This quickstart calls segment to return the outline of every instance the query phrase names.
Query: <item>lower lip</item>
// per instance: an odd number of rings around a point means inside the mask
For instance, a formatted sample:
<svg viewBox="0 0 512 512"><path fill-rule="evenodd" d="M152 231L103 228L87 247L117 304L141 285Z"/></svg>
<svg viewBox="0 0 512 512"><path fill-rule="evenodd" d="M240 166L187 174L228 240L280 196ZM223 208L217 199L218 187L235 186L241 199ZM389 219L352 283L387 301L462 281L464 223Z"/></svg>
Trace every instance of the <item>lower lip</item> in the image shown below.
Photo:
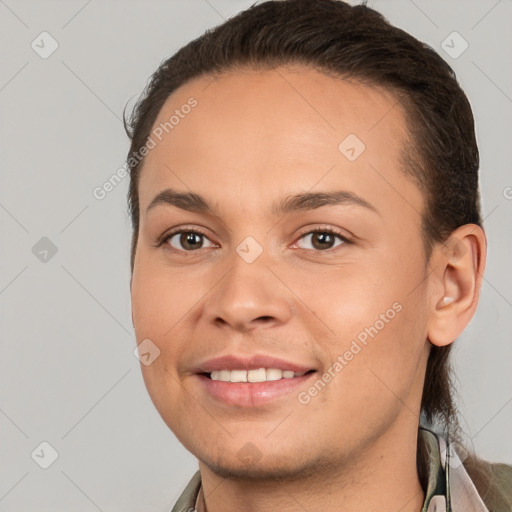
<svg viewBox="0 0 512 512"><path fill-rule="evenodd" d="M282 396L286 395L296 390L311 378L317 372L313 372L299 377L287 378L283 378L279 380L254 383L247 382L233 383L214 380L202 374L197 375L200 381L210 395L227 404L245 407L252 407L267 403Z"/></svg>

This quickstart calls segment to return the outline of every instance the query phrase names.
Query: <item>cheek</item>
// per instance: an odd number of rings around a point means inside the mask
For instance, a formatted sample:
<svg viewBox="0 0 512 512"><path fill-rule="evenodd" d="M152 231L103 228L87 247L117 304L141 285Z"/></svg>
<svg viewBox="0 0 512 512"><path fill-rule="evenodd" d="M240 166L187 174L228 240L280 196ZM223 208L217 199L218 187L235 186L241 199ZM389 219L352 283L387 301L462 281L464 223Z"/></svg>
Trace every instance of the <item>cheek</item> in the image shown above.
<svg viewBox="0 0 512 512"><path fill-rule="evenodd" d="M150 263L146 263L142 256L135 266L132 280L131 295L131 301L134 325L139 343L143 338L160 339L171 334L170 330L185 313L186 304L191 301L187 300L187 287L181 285L178 278L178 273L175 273L177 279L171 279L167 273L157 265Z"/></svg>
<svg viewBox="0 0 512 512"><path fill-rule="evenodd" d="M351 327L352 333L338 336L330 348L331 365L318 377L326 382L325 386L317 382L316 389L305 390L310 402L304 406L304 412L310 417L323 417L320 435L339 440L351 439L356 440L382 432L404 411L406 415L414 414L419 403L422 384L422 373L418 369L422 360L421 348L423 344L418 342L419 323L415 320L414 311L407 311L405 305L388 323L372 322L370 326L362 329ZM340 320L339 331L344 327Z"/></svg>
<svg viewBox="0 0 512 512"><path fill-rule="evenodd" d="M419 403L423 379L422 366L424 362L425 330L425 322L413 300L403 298L399 301L394 302L392 307L379 312L378 316L374 316L363 329L350 338L350 346L344 353L344 359L351 358L342 372L344 381L338 381L340 395L349 397L349 402L353 407L352 411L355 415L360 406L372 416L374 411L374 420L379 421L379 414L392 416L405 406L413 412Z"/></svg>
<svg viewBox="0 0 512 512"><path fill-rule="evenodd" d="M337 350L345 350L345 345L360 334L364 340L364 332L376 323L379 331L397 316L397 311L404 296L397 285L397 278L376 264L371 268L367 268L353 264L336 268L327 268L313 275L298 277L289 280L290 286L305 306L304 313L312 319L316 318L316 327L328 329L330 338L334 337L337 341L334 347ZM381 315L386 315L386 323L382 325Z"/></svg>
<svg viewBox="0 0 512 512"><path fill-rule="evenodd" d="M184 317L182 294L179 287L169 285L169 279L164 280L162 273L153 266L143 264L142 257L134 268L132 281L131 296L133 319L137 344L141 343L145 340L150 340L157 349L151 348L151 357L155 357L150 364L140 364L141 371L147 391L155 407L170 428L175 428L171 420L173 416L170 412L177 407L181 397L179 380L175 370L174 363L180 358L187 345L183 341L183 327L179 320Z"/></svg>
<svg viewBox="0 0 512 512"><path fill-rule="evenodd" d="M138 345L145 340L150 340L158 350L158 357L149 365L141 364L141 370L153 400L163 388L174 388L178 378L176 371L176 363L182 358L188 347L187 343L193 336L191 329L195 312L194 308L201 296L202 291L196 287L185 285L183 274L178 271L168 272L163 266L147 260L142 255L135 266L132 280L131 295L132 312L136 338Z"/></svg>
<svg viewBox="0 0 512 512"><path fill-rule="evenodd" d="M332 380L332 393L343 398L344 407L338 411L342 414L357 414L358 407L362 405L375 409L387 408L391 410L400 405L400 399L405 401L422 373L417 371L422 360L426 337L425 284L417 286L422 280L421 259L414 269L404 264L398 273L396 263L391 261L366 272L340 270L335 279L332 275L315 281L316 286L302 289L305 302L316 312L323 322L315 325L328 326L329 332L328 338L316 337L316 341L322 344L331 362L331 373L337 375ZM333 365L341 360L342 368Z"/></svg>

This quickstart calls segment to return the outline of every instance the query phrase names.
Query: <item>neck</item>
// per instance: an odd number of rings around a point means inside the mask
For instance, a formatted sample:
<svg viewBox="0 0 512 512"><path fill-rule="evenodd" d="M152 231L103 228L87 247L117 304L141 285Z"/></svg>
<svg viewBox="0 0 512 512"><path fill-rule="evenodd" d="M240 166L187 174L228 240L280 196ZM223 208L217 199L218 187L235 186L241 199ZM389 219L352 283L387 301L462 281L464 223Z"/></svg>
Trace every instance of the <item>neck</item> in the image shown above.
<svg viewBox="0 0 512 512"><path fill-rule="evenodd" d="M300 510L311 512L345 512L357 510L361 512L421 512L425 496L418 477L416 460L418 431L416 426L412 430L409 422L407 430L394 427L386 432L349 463L340 462L338 466L341 470L319 467L315 475L305 478L282 481L270 480L226 479L216 474L203 462L199 463L202 482L198 503L198 512L233 512L241 510L248 512L290 512Z"/></svg>

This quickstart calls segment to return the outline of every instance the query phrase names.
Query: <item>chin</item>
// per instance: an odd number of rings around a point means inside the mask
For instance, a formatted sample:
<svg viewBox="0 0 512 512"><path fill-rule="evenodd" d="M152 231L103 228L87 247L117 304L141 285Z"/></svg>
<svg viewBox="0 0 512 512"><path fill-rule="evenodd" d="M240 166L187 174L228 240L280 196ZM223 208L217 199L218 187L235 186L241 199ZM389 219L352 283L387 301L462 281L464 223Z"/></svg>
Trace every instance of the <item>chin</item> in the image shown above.
<svg viewBox="0 0 512 512"><path fill-rule="evenodd" d="M330 464L326 461L314 460L316 461L299 460L297 456L285 458L282 454L260 454L258 460L255 459L259 456L254 452L252 461L248 454L245 458L241 449L242 454L237 455L232 459L225 457L220 460L213 461L200 458L201 463L208 467L211 472L222 478L242 480L260 481L266 481L270 480L283 482L309 479L319 474L319 470ZM249 454L249 448L245 451Z"/></svg>

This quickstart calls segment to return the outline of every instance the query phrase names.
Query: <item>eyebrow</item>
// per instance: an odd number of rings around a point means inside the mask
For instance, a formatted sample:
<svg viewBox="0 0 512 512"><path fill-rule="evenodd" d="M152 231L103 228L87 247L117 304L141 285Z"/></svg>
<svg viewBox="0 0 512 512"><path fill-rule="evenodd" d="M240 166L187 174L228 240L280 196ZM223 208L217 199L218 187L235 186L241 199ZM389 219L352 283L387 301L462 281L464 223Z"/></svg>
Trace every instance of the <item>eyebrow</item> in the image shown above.
<svg viewBox="0 0 512 512"><path fill-rule="evenodd" d="M275 216L279 216L301 211L306 211L329 205L356 205L364 207L380 215L377 209L369 202L355 194L348 191L339 190L335 191L311 193L301 193L286 197L273 204L270 211ZM153 209L158 205L170 205L186 211L208 214L218 216L218 208L201 195L191 192L180 192L170 188L167 188L156 195L146 209L146 213Z"/></svg>

